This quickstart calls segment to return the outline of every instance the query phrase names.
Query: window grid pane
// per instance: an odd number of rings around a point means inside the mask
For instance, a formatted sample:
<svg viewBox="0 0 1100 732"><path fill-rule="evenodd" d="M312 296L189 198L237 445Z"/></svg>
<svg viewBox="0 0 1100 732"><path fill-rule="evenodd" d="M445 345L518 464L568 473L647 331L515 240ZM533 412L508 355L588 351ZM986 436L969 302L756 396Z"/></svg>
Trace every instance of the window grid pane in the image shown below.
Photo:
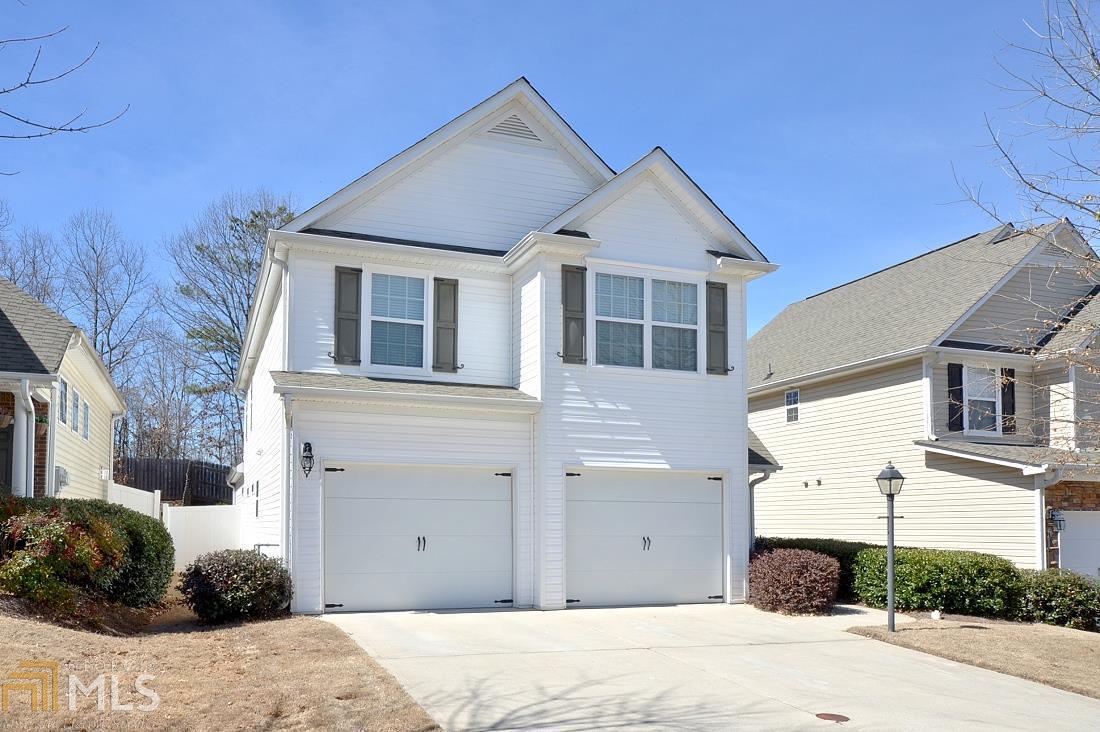
<svg viewBox="0 0 1100 732"><path fill-rule="evenodd" d="M785 405L789 407L799 404L799 392L796 390L786 392L785 397Z"/></svg>
<svg viewBox="0 0 1100 732"><path fill-rule="evenodd" d="M596 316L642 320L644 316L644 278L599 273L596 277Z"/></svg>
<svg viewBox="0 0 1100 732"><path fill-rule="evenodd" d="M420 278L373 273L371 293L371 316L423 321L424 317L424 299L425 287L424 280Z"/></svg>
<svg viewBox="0 0 1100 732"><path fill-rule="evenodd" d="M423 367L423 326L412 324L373 320L371 324L371 364L413 367Z"/></svg>
<svg viewBox="0 0 1100 732"><path fill-rule="evenodd" d="M596 321L596 364L643 367L643 326L638 324L603 321Z"/></svg>
<svg viewBox="0 0 1100 732"><path fill-rule="evenodd" d="M652 285L653 309L652 316L653 321L672 323L696 325L698 320L697 286L692 284L660 280L653 280Z"/></svg>
<svg viewBox="0 0 1100 732"><path fill-rule="evenodd" d="M688 371L697 371L697 331L693 329L675 328L655 325L652 329L653 368Z"/></svg>

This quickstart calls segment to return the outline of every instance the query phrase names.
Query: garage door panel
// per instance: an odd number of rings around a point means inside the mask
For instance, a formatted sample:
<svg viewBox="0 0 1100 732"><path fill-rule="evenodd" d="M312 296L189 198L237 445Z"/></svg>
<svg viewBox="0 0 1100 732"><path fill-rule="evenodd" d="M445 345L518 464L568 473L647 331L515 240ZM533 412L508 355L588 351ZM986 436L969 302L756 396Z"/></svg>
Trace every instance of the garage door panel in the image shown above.
<svg viewBox="0 0 1100 732"><path fill-rule="evenodd" d="M1100 511L1063 511L1063 517L1066 523L1065 528L1060 537L1060 564L1062 568L1095 577L1100 577Z"/></svg>
<svg viewBox="0 0 1100 732"><path fill-rule="evenodd" d="M336 597L326 597L326 602L342 604L341 610L367 609L381 611L391 610L501 607L493 601L511 598L511 569L503 571L469 572L460 575L449 572L402 573L396 576L392 573L351 573L330 575L329 580L344 590Z"/></svg>
<svg viewBox="0 0 1100 732"><path fill-rule="evenodd" d="M325 602L342 610L378 610L501 607L496 601L512 596L512 527L511 482L507 476L495 476L493 469L348 466L343 472L326 473L324 506Z"/></svg>
<svg viewBox="0 0 1100 732"><path fill-rule="evenodd" d="M569 573L568 599L577 600L572 606L664 604L715 602L719 599L723 592L721 575L710 571L629 571L616 573L614 594L608 593L606 572L573 572Z"/></svg>
<svg viewBox="0 0 1100 732"><path fill-rule="evenodd" d="M566 593L576 606L714 602L723 592L723 531L721 482L708 480L706 475L669 472L585 471L567 482L566 511Z"/></svg>
<svg viewBox="0 0 1100 732"><path fill-rule="evenodd" d="M621 527L640 535L653 535L659 533L670 535L690 535L705 531L713 535L721 535L722 525L721 504L707 503L603 501L569 500L567 518L570 532L577 535L598 535L607 533L610 527Z"/></svg>
<svg viewBox="0 0 1100 732"><path fill-rule="evenodd" d="M360 499L336 498L326 500L326 532L341 534L381 534L410 533L414 535L438 534L442 533L476 535L487 533L510 536L512 503L508 500L468 500L453 498L440 500Z"/></svg>

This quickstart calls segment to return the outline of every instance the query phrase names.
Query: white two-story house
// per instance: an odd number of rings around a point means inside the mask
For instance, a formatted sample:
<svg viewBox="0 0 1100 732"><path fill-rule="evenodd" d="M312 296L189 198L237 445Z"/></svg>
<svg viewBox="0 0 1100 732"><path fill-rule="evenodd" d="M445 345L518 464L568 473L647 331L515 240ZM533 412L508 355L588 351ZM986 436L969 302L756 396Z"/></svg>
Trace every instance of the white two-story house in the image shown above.
<svg viewBox="0 0 1100 732"><path fill-rule="evenodd" d="M270 234L248 328L238 385L248 394L243 479L235 500L242 506L242 545L286 558L293 575L295 612L516 606L555 609L571 606L743 601L750 534L747 475L773 468L748 459L745 367L745 283L775 268L661 148L619 173L614 173L525 80L520 79Z"/></svg>

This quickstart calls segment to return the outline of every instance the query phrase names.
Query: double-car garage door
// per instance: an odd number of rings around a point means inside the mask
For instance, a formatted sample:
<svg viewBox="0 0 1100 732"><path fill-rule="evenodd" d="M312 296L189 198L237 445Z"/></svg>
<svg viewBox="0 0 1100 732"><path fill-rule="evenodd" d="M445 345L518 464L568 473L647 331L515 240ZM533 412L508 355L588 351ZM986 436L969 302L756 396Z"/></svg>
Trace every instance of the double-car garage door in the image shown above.
<svg viewBox="0 0 1100 732"><path fill-rule="evenodd" d="M386 610L499 607L511 604L513 589L512 484L506 468L349 466L325 474L324 505L324 597L327 610ZM713 602L722 599L722 482L698 473L587 470L569 474L566 485L566 593L571 605L583 606Z"/></svg>

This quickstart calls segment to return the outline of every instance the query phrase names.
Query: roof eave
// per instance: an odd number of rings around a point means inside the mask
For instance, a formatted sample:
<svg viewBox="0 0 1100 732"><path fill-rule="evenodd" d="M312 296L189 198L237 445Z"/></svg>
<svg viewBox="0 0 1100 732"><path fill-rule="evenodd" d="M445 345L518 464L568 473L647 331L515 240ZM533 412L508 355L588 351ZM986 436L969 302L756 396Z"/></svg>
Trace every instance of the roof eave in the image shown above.
<svg viewBox="0 0 1100 732"><path fill-rule="evenodd" d="M390 406L412 406L472 409L528 414L536 413L542 408L542 402L537 400L451 395L425 394L412 394L401 392L276 385L273 390L278 394L287 394L301 398L313 398L327 400L378 404Z"/></svg>

